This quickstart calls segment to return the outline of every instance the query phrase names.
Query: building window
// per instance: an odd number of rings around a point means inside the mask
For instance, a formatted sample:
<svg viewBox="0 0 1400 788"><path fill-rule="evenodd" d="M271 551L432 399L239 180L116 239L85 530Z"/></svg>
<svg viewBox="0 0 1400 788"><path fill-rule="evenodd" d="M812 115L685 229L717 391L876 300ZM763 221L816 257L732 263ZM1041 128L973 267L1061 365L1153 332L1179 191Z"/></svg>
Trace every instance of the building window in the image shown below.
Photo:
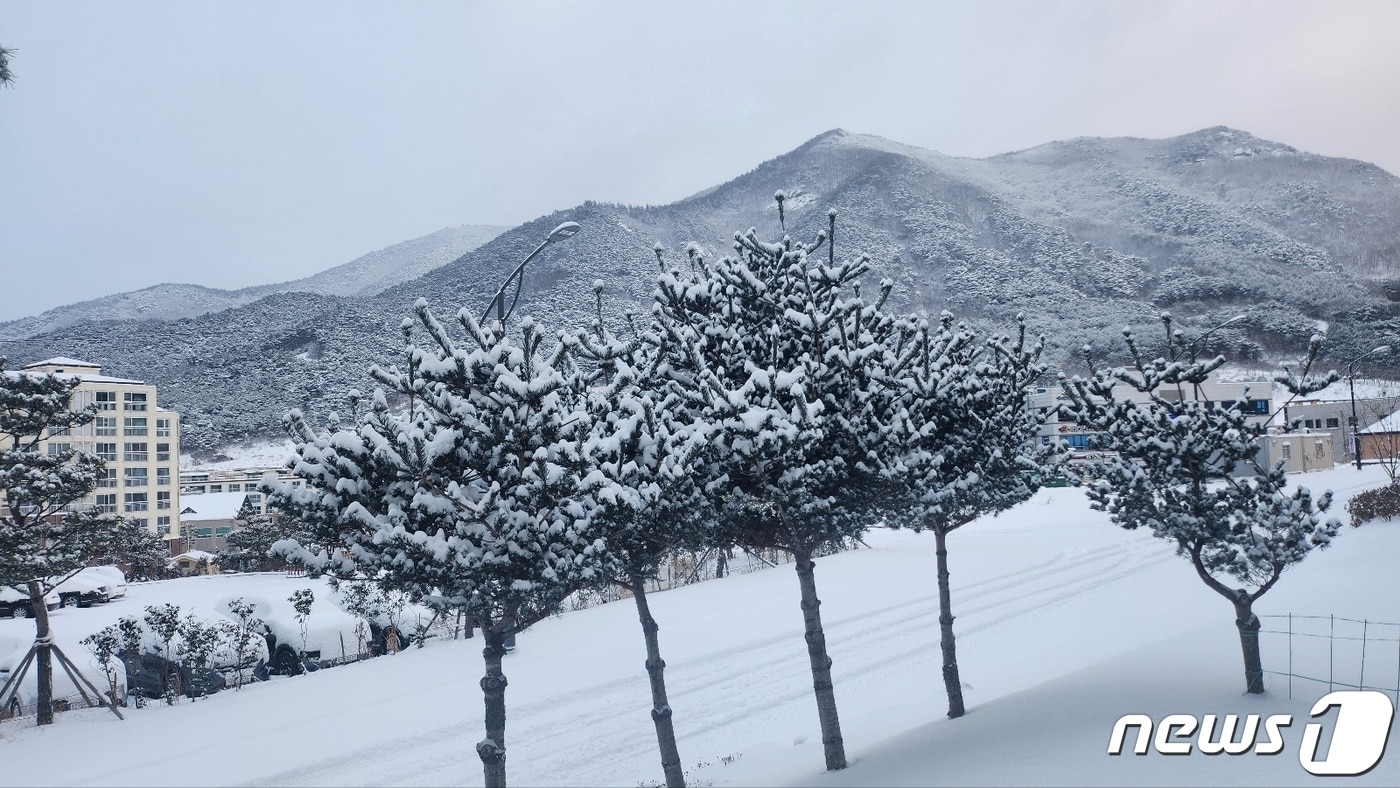
<svg viewBox="0 0 1400 788"><path fill-rule="evenodd" d="M223 486L220 484L209 485L209 493L219 493L223 491Z"/></svg>
<svg viewBox="0 0 1400 788"><path fill-rule="evenodd" d="M215 529L215 536L226 536L232 532L232 528L229 526L222 526Z"/></svg>
<svg viewBox="0 0 1400 788"><path fill-rule="evenodd" d="M1313 419L1305 419L1304 422L1304 427L1307 429L1314 429L1320 427L1320 421Z"/></svg>
<svg viewBox="0 0 1400 788"><path fill-rule="evenodd" d="M124 409L131 411L147 411L147 394L143 392L125 392L123 395Z"/></svg>
<svg viewBox="0 0 1400 788"><path fill-rule="evenodd" d="M98 458L107 462L115 462L117 458L117 443L97 443L95 452Z"/></svg>
<svg viewBox="0 0 1400 788"><path fill-rule="evenodd" d="M115 436L117 433L117 421L115 417L97 417L95 420L95 434L98 436Z"/></svg>
<svg viewBox="0 0 1400 788"><path fill-rule="evenodd" d="M171 420L167 418L158 418L156 421L156 437L170 437L171 429Z"/></svg>
<svg viewBox="0 0 1400 788"><path fill-rule="evenodd" d="M228 492L240 492L242 489L241 485L237 483L229 483L227 487Z"/></svg>
<svg viewBox="0 0 1400 788"><path fill-rule="evenodd" d="M100 488L109 488L117 486L117 473L115 468L108 468L99 473L96 486Z"/></svg>
<svg viewBox="0 0 1400 788"><path fill-rule="evenodd" d="M95 403L97 411L115 410L117 401L116 392L110 391L99 391L95 393Z"/></svg>
<svg viewBox="0 0 1400 788"><path fill-rule="evenodd" d="M144 442L125 442L123 456L125 462L148 462L148 445Z"/></svg>
<svg viewBox="0 0 1400 788"><path fill-rule="evenodd" d="M1256 415L1266 415L1270 413L1270 404L1269 400L1257 399L1252 399L1247 401L1244 411L1249 414Z"/></svg>
<svg viewBox="0 0 1400 788"><path fill-rule="evenodd" d="M213 528L193 528L191 531L193 538L207 538L213 536Z"/></svg>
<svg viewBox="0 0 1400 788"><path fill-rule="evenodd" d="M170 443L158 443L156 447L156 460L160 462L168 462L170 459Z"/></svg>
<svg viewBox="0 0 1400 788"><path fill-rule="evenodd" d="M128 436L143 436L147 435L147 419L144 417L128 417L124 419L124 434Z"/></svg>
<svg viewBox="0 0 1400 788"><path fill-rule="evenodd" d="M156 469L157 485L162 486L169 486L171 483L170 468L162 467Z"/></svg>
<svg viewBox="0 0 1400 788"><path fill-rule="evenodd" d="M1281 455L1284 460L1288 460L1291 459L1291 443L1283 443L1281 446Z"/></svg>
<svg viewBox="0 0 1400 788"><path fill-rule="evenodd" d="M246 497L247 502L257 508L262 502L262 495L259 493L249 493Z"/></svg>
<svg viewBox="0 0 1400 788"><path fill-rule="evenodd" d="M148 529L148 518L132 518L131 522L143 529Z"/></svg>
<svg viewBox="0 0 1400 788"><path fill-rule="evenodd" d="M117 510L117 505L116 494L98 494L96 497L96 504L99 512L105 514L115 514Z"/></svg>
<svg viewBox="0 0 1400 788"><path fill-rule="evenodd" d="M170 517L157 517L157 533L160 535L168 535L171 530Z"/></svg>
<svg viewBox="0 0 1400 788"><path fill-rule="evenodd" d="M47 446L47 452L49 457L54 457L62 455L68 452L71 448L71 444L67 443L49 443Z"/></svg>
<svg viewBox="0 0 1400 788"><path fill-rule="evenodd" d="M171 509L171 495L169 491L158 491L156 494L156 508L159 510L167 510Z"/></svg>
<svg viewBox="0 0 1400 788"><path fill-rule="evenodd" d="M1094 443L1092 435L1082 434L1070 434L1063 437L1064 442L1071 448L1087 449L1092 448Z"/></svg>
<svg viewBox="0 0 1400 788"><path fill-rule="evenodd" d="M129 467L124 469L125 487L145 487L148 483L148 477L147 468L143 467Z"/></svg>
<svg viewBox="0 0 1400 788"><path fill-rule="evenodd" d="M50 426L48 429L48 437L51 438L55 437L66 436L70 434L70 428L67 426Z"/></svg>
<svg viewBox="0 0 1400 788"><path fill-rule="evenodd" d="M143 492L141 493L124 493L124 511L129 512L143 512L148 510L148 501L147 494Z"/></svg>
<svg viewBox="0 0 1400 788"><path fill-rule="evenodd" d="M203 494L207 492L205 486L201 485L188 485L181 488L182 494Z"/></svg>
<svg viewBox="0 0 1400 788"><path fill-rule="evenodd" d="M1340 422L1338 418L1330 418L1326 420L1326 427L1330 429L1334 429L1339 428Z"/></svg>
<svg viewBox="0 0 1400 788"><path fill-rule="evenodd" d="M1322 441L1315 441L1315 457L1318 459L1324 459L1324 445Z"/></svg>

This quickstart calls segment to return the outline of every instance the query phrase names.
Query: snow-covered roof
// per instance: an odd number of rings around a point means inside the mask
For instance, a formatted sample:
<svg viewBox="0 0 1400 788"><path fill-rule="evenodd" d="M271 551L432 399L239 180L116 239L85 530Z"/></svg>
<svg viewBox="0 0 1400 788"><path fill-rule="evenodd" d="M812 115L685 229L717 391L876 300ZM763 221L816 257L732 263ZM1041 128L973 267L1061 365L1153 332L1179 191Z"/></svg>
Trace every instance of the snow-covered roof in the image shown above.
<svg viewBox="0 0 1400 788"><path fill-rule="evenodd" d="M1359 434L1379 434L1400 432L1400 410L1383 418L1369 426L1359 430Z"/></svg>
<svg viewBox="0 0 1400 788"><path fill-rule="evenodd" d="M47 366L72 367L90 368L95 370L100 369L100 365L67 357L60 356L29 364L21 368L27 370Z"/></svg>
<svg viewBox="0 0 1400 788"><path fill-rule="evenodd" d="M217 562L217 557L215 554L201 550L190 550L190 551L174 556L169 560L172 562L177 561L182 558L186 558L194 561L205 560L212 562Z"/></svg>
<svg viewBox="0 0 1400 788"><path fill-rule="evenodd" d="M182 495L180 518L181 523L219 520L234 520L247 498L246 492L228 492Z"/></svg>

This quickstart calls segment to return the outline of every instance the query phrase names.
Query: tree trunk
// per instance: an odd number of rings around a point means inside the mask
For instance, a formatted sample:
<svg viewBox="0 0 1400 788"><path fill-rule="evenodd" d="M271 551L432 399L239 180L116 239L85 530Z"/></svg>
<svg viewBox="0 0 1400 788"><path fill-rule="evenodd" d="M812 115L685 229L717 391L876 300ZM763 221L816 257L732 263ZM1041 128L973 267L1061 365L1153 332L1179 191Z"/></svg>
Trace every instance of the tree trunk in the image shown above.
<svg viewBox="0 0 1400 788"><path fill-rule="evenodd" d="M1261 624L1258 618L1252 611L1252 599L1242 592L1236 599L1235 606L1237 619L1236 623L1240 636L1244 662L1247 694L1261 694L1265 692L1263 677L1262 661L1258 637Z"/></svg>
<svg viewBox="0 0 1400 788"><path fill-rule="evenodd" d="M954 617L951 612L950 576L948 568L946 539L947 530L940 526L935 526L937 575L940 611L939 621L941 632L942 670L948 704L947 716L952 720L964 715L965 709L957 660L955 638L953 627Z"/></svg>
<svg viewBox="0 0 1400 788"><path fill-rule="evenodd" d="M31 610L35 620L37 653L36 659L38 694L37 724L42 725L53 724L53 703L52 680L53 673L51 639L48 611L44 598L44 590L39 580L35 579L28 582Z"/></svg>
<svg viewBox="0 0 1400 788"><path fill-rule="evenodd" d="M479 683L484 695L486 736L476 747L484 768L484 780L486 788L506 788L506 753L504 737L506 719L505 690L508 682L502 671L502 659L505 653L505 633L496 626L482 629L486 642L483 654L485 665L485 674Z"/></svg>
<svg viewBox="0 0 1400 788"><path fill-rule="evenodd" d="M658 634L659 626L651 615L644 588L646 578L637 574L631 578L633 595L638 611L644 635L647 653L646 668L649 676L653 705L651 715L654 722L667 788L684 788L684 779L672 719L672 711L667 698L664 676L665 661L660 656Z"/></svg>
<svg viewBox="0 0 1400 788"><path fill-rule="evenodd" d="M847 765L831 675L832 662L828 655L819 612L820 602L817 596L814 574L814 564L810 549L803 548L794 551L795 564L801 587L801 606L804 618L805 632L822 736L825 757L828 770L844 769Z"/></svg>

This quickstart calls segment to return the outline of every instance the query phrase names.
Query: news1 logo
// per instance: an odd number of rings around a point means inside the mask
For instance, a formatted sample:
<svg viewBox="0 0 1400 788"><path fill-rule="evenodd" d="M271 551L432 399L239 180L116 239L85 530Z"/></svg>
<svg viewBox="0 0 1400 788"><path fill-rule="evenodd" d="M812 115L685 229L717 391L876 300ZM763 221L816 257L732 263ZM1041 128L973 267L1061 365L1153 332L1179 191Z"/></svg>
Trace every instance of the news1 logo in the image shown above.
<svg viewBox="0 0 1400 788"><path fill-rule="evenodd" d="M1130 729L1137 729L1132 751L1136 755L1146 755L1150 746L1162 755L1190 755L1193 748L1191 737L1195 734L1195 748L1205 755L1239 755L1252 752L1257 755L1277 755L1285 748L1281 730L1292 725L1292 715L1247 715L1240 730L1238 714L1225 715L1222 721L1215 715L1170 714L1155 723L1148 715L1128 714L1119 718L1113 728L1107 749L1108 755L1121 756ZM1331 734L1326 756L1319 761L1316 756L1324 727L1324 723L1310 723L1305 727L1299 752L1299 762L1308 773L1321 776L1354 776L1367 773L1378 764L1384 755L1394 714L1394 706L1387 695L1376 691L1335 691L1324 696L1313 705L1309 715L1317 719L1336 707L1338 713L1330 726ZM1259 740L1262 722L1263 741Z"/></svg>

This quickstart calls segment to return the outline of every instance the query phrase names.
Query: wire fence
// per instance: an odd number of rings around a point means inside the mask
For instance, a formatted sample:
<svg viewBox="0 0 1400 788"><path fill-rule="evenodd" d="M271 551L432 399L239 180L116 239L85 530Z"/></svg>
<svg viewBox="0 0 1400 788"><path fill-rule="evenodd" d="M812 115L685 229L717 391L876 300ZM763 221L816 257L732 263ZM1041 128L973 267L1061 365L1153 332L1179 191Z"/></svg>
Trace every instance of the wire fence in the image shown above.
<svg viewBox="0 0 1400 788"><path fill-rule="evenodd" d="M1287 679L1288 698L1293 698L1295 681L1327 686L1329 692L1335 689L1377 690L1393 695L1400 706L1400 623L1348 618L1334 615L1299 615L1290 613L1259 616L1263 624L1259 636L1265 656L1285 654L1286 668L1282 670L1265 669L1265 673Z"/></svg>

